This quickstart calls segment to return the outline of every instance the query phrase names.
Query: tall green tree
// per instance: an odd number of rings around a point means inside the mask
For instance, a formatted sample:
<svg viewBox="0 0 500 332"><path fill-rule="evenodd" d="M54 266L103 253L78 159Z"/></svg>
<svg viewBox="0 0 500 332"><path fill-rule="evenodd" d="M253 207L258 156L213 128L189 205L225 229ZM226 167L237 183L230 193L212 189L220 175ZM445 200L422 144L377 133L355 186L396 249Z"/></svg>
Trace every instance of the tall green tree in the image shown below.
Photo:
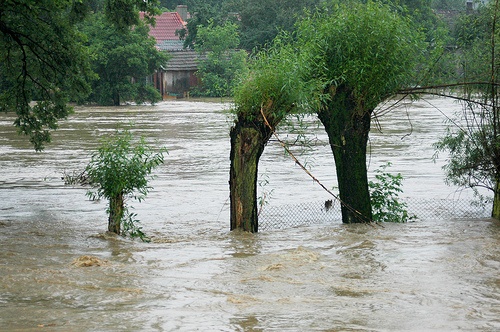
<svg viewBox="0 0 500 332"><path fill-rule="evenodd" d="M184 47L193 49L195 44L197 43L197 36L199 27L207 27L212 21L216 25L223 25L230 17L230 11L229 6L232 0L187 0L183 2L188 6L188 10L191 14L191 16L187 21L187 26L185 31L181 31L181 36L184 40Z"/></svg>
<svg viewBox="0 0 500 332"><path fill-rule="evenodd" d="M268 44L282 31L290 32L294 31L296 21L300 18L303 13L304 9L313 10L322 2L319 0L277 0L273 1L263 0L236 0L234 4L233 10L238 13L239 21L241 32L241 47L250 51L261 48Z"/></svg>
<svg viewBox="0 0 500 332"><path fill-rule="evenodd" d="M246 61L247 55L245 51L236 49L239 44L239 40L237 26L233 23L227 22L223 25L215 25L212 20L207 27L201 26L198 29L197 43L194 47L199 54L198 68L197 75L201 81L201 85L197 92L205 96L220 97L231 96L235 85L239 77L245 75L248 69Z"/></svg>
<svg viewBox="0 0 500 332"><path fill-rule="evenodd" d="M148 35L148 27L142 22L137 23L133 28L118 28L110 23L101 13L95 13L83 25L82 31L88 36L88 44L91 55L91 63L93 71L99 76L92 83L92 92L85 101L105 105L119 105L124 101L133 101L140 103L147 101L154 102L161 100L161 95L154 87L151 82L147 82L146 78L167 62L168 58L167 54L155 49L156 40Z"/></svg>
<svg viewBox="0 0 500 332"><path fill-rule="evenodd" d="M342 219L344 223L351 223L372 221L372 214L368 184L366 159L367 145L373 111L379 103L391 96L401 88L414 82L415 66L424 47L421 34L413 29L410 19L395 12L390 6L377 2L369 1L365 4L354 2L341 3L335 2L326 8L325 12L313 15L301 22L298 33L299 45L303 45L303 51L308 60L309 66L306 71L306 76L319 79L322 83L321 93L323 102L318 110L318 116L326 130L335 161L339 190L339 195L342 202Z"/></svg>
<svg viewBox="0 0 500 332"><path fill-rule="evenodd" d="M76 29L76 24L85 18L96 1L88 0L77 1L57 0L10 0L1 2L0 9L0 112L16 112L14 124L22 134L27 135L37 151L41 150L50 139L50 130L57 128L58 120L63 119L69 115L72 109L67 104L70 100L84 97L90 90L88 82L92 75L89 63L90 54L84 44L85 37ZM102 0L108 19L120 28L139 22L139 10L145 11L152 15L157 12L156 1L129 0Z"/></svg>
<svg viewBox="0 0 500 332"><path fill-rule="evenodd" d="M302 97L303 85L299 75L299 67L297 61L297 51L288 44L283 44L278 38L269 50L258 53L252 61L248 76L235 88L234 104L235 122L230 132L231 145L230 160L230 210L231 230L237 229L252 232L258 232L257 196L258 162L274 129L284 118L298 107Z"/></svg>

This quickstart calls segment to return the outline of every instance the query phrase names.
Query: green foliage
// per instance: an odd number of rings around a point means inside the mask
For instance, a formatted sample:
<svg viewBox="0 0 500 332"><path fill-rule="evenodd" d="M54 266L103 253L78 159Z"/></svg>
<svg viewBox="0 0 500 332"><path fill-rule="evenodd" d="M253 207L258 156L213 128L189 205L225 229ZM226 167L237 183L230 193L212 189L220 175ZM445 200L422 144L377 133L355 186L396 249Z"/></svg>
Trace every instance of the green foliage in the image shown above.
<svg viewBox="0 0 500 332"><path fill-rule="evenodd" d="M387 163L375 171L375 181L370 181L369 183L371 204L373 213L373 220L376 222L406 222L416 219L416 216L408 214L406 203L398 201L399 195L402 191L401 187L403 178L401 174L394 175L386 172L386 169L391 166L391 163Z"/></svg>
<svg viewBox="0 0 500 332"><path fill-rule="evenodd" d="M258 187L260 188L261 194L257 199L258 201L258 214L259 216L261 212L264 207L265 206L269 203L275 189L267 190L266 191L266 187L269 183L269 176L266 174L262 174L258 182Z"/></svg>
<svg viewBox="0 0 500 332"><path fill-rule="evenodd" d="M184 46L187 48L194 48L198 41L197 35L199 27L208 27L211 21L216 25L223 25L230 18L228 17L229 11L229 4L234 0L187 0L182 3L187 5L189 11L193 16L187 20L187 30L184 34Z"/></svg>
<svg viewBox="0 0 500 332"><path fill-rule="evenodd" d="M198 29L197 43L195 49L201 55L202 61L200 59L197 74L201 80L202 86L197 92L202 95L206 96L221 97L231 96L235 85L239 77L246 74L247 70L246 58L247 58L246 52L241 50L236 50L239 43L237 28L235 24L228 22L221 26L215 25L212 20L207 27L199 26Z"/></svg>
<svg viewBox="0 0 500 332"><path fill-rule="evenodd" d="M441 84L455 84L459 82L467 82L466 89L482 89L477 85L471 85L470 82L487 82L491 77L490 71L491 67L491 35L494 12L494 1L487 3L474 2L475 9L469 12L465 10L465 2L460 2L460 13L448 22L449 30L448 34L435 28L436 33L430 32L435 37L428 39L432 47L434 56L430 55L428 63L432 65L431 69L426 75L425 80L420 81L422 85L435 86ZM442 1L442 3L448 3L452 6L457 7L453 0Z"/></svg>
<svg viewBox="0 0 500 332"><path fill-rule="evenodd" d="M89 16L91 12L100 9L104 10L107 20L124 31L128 26L139 23L139 10L145 11L147 17L157 13L157 1L129 0L80 0L76 1L58 0L19 0L17 1L2 1L0 8L0 112L15 112L17 116L14 124L22 134L27 135L36 150L42 150L45 144L50 142L50 130L56 129L58 120L66 118L72 110L68 105L69 101L81 100L87 96L90 91L89 81L95 77L90 68L89 59L94 58L84 44L87 37L79 32L76 25Z"/></svg>
<svg viewBox="0 0 500 332"><path fill-rule="evenodd" d="M470 82L489 82L492 76L491 58L493 52L496 59L498 56L498 50L493 48L492 39L493 18L495 17L495 7L491 4L486 6L482 6L475 12L471 14L463 14L459 19L455 32L456 41L460 51L457 55L461 76L459 81ZM499 43L499 34L496 30L494 34L495 43ZM496 71L498 71L498 65L496 65ZM498 72L493 73L497 76ZM480 88L476 86L475 89Z"/></svg>
<svg viewBox="0 0 500 332"><path fill-rule="evenodd" d="M104 13L109 22L110 22L118 29L125 30L132 26L140 25L140 22L139 12L144 11L146 20L150 23L154 21L153 17L161 13L159 9L160 1L158 0L105 0L104 5Z"/></svg>
<svg viewBox="0 0 500 332"><path fill-rule="evenodd" d="M0 112L14 112L18 115L15 124L21 134L27 135L36 150L42 150L45 144L50 142L50 130L57 128L58 120L66 118L72 110L67 104L70 99L86 95L89 91L88 78L92 76L87 60L88 54L82 44L83 38L74 27L74 19L79 15L75 2L62 0L43 0L37 1L24 0L20 1L3 1L0 7Z"/></svg>
<svg viewBox="0 0 500 332"><path fill-rule="evenodd" d="M463 111L455 121L453 126L448 128L447 134L438 141L434 146L437 151L444 151L448 153L448 161L444 168L446 173L447 183L473 189L477 196L479 193L478 188L484 188L494 191L496 188L496 183L500 177L500 137L497 133L500 125L495 117L494 112L498 113L498 109L494 110L470 103L465 105ZM455 126L461 124L459 128ZM463 123L466 118L467 122Z"/></svg>
<svg viewBox="0 0 500 332"><path fill-rule="evenodd" d="M433 0L432 3L432 8L434 8L440 10L449 10L464 11L466 8L466 2L463 0Z"/></svg>
<svg viewBox="0 0 500 332"><path fill-rule="evenodd" d="M251 121L259 117L261 108L264 107L267 118L272 126L276 126L289 113L300 106L304 96L305 87L304 83L301 79L298 58L298 53L294 46L289 42L285 36L274 39L274 44L266 50L260 52L251 58L250 67L248 74L235 89L234 95L235 111L239 118Z"/></svg>
<svg viewBox="0 0 500 332"><path fill-rule="evenodd" d="M106 20L102 14L95 14L87 20L81 29L88 37L88 46L92 54L91 61L93 70L98 74L99 78L92 83L92 94L84 101L105 105L119 105L123 101L133 101L140 103L147 101L154 102L161 100L160 94L152 85L146 81L146 77L154 73L154 71L167 61L167 54L155 49L156 40L148 35L148 29L142 22L132 29L117 29Z"/></svg>
<svg viewBox="0 0 500 332"><path fill-rule="evenodd" d="M459 97L463 100L462 109L452 121L447 133L435 145L436 150L448 152L448 162L444 167L447 182L461 187L472 188L473 192L482 200L484 195L481 188L485 188L494 193L493 200L492 216L500 219L500 129L499 82L498 78L500 73L498 46L500 41L498 1L491 1L478 9L461 17L457 30L457 44L460 48L459 57L462 76L461 81L465 82L463 93Z"/></svg>
<svg viewBox="0 0 500 332"><path fill-rule="evenodd" d="M295 30L295 23L302 13L304 9L312 10L320 4L321 0L276 0L272 1L264 0L236 0L233 8L234 12L238 12L241 35L241 47L247 50L261 49L272 42L275 37L279 35L280 31L284 31L290 33Z"/></svg>
<svg viewBox="0 0 500 332"><path fill-rule="evenodd" d="M111 213L113 200L118 200L118 204L123 204L126 198L132 198L141 202L146 196L151 188L148 183L151 178L150 175L154 169L164 162L164 158L163 154L166 150L162 149L156 154L151 146L147 145L142 136L139 141L134 144L132 134L126 130L124 131L117 131L115 135L103 141L97 152L91 155L91 160L85 169L88 176L88 180L92 187L86 194L91 199L107 198L110 202L110 207L107 213ZM124 212L120 217L126 231L132 235L137 234L141 235L140 228L136 227L135 214L128 213L127 205L124 205Z"/></svg>
<svg viewBox="0 0 500 332"><path fill-rule="evenodd" d="M232 21L238 25L240 36L240 43L237 47L250 51L260 50L273 42L272 41L281 31L292 32L294 29L294 25L304 9L314 9L322 0L277 0L273 1L261 0L187 0L183 3L187 5L191 13L196 13L192 18L188 20L187 28L188 32L185 39L185 47L192 47L199 42L197 35L199 27L207 27L211 21L218 25L223 25L228 21Z"/></svg>
<svg viewBox="0 0 500 332"><path fill-rule="evenodd" d="M150 242L150 238L142 231L142 227L138 225L140 222L137 218L136 220L137 214L127 211L123 218L123 233L121 234L128 235L133 238L138 238L145 242Z"/></svg>
<svg viewBox="0 0 500 332"><path fill-rule="evenodd" d="M342 88L352 94L351 98L356 101L358 110L373 110L378 104L401 88L416 83L416 67L425 51L424 36L413 28L411 18L403 16L393 10L391 6L378 2L369 1L365 4L354 2L339 2L335 1L321 12L311 15L299 23L298 39L309 64L305 76L320 79L328 95L335 95L335 89L328 89L331 87Z"/></svg>
<svg viewBox="0 0 500 332"><path fill-rule="evenodd" d="M496 193L500 177L500 108L498 104L499 50L495 46L500 42L500 35L497 28L492 32L493 27L498 27L498 15L494 3L481 7L475 13L462 16L457 31L457 40L461 49L461 64L464 82L481 82L483 84L467 85L464 91L464 97L469 99L462 103L462 110L455 117L445 136L440 139L435 145L436 150L448 152L448 162L444 167L448 183L464 187L472 188L476 194L480 195L478 189L483 187Z"/></svg>

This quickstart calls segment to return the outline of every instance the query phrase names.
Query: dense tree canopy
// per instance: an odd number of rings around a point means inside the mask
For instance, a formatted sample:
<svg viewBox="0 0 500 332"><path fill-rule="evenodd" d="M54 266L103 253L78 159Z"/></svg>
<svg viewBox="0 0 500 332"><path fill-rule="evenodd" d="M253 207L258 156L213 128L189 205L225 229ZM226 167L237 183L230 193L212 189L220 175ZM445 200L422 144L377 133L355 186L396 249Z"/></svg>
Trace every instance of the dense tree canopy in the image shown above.
<svg viewBox="0 0 500 332"><path fill-rule="evenodd" d="M103 7L108 19L120 29L139 22L139 10L145 11L150 15L156 14L156 1L128 0L87 0L77 1L55 0L10 0L1 2L0 11L0 112L15 112L17 116L14 123L21 133L29 137L36 150L41 150L50 139L50 130L56 128L58 120L66 117L71 111L67 101L82 98L90 92L89 79L93 77L89 62L90 55L88 49L84 46L85 36L76 29L76 25L88 15L92 7Z"/></svg>
<svg viewBox="0 0 500 332"><path fill-rule="evenodd" d="M260 48L271 42L277 36L280 31L292 32L296 21L302 16L304 9L312 10L322 1L316 0L277 0L273 1L263 0L236 0L233 9L238 13L241 32L241 48L248 50L252 50L255 48Z"/></svg>
<svg viewBox="0 0 500 332"><path fill-rule="evenodd" d="M194 47L195 41L197 41L197 31L200 26L206 26L211 22L217 25L222 25L229 20L239 25L240 41L239 47L248 51L259 49L272 42L273 38L277 36L281 30L290 32L294 30L294 25L305 9L312 10L321 3L321 0L278 0L274 1L258 0L228 0L222 1L210 0L206 1L194 0L188 0L184 2L188 7L193 16L188 20L185 46L190 47Z"/></svg>
<svg viewBox="0 0 500 332"><path fill-rule="evenodd" d="M134 29L118 29L109 23L102 14L97 13L84 23L82 30L88 37L88 46L92 55L91 60L92 68L99 77L92 82L92 91L86 101L104 105L120 105L121 101L134 101L140 103L146 101L156 102L162 98L159 92L150 84L145 79L168 60L167 54L159 51L155 48L156 40L149 36L147 26L141 22L134 26Z"/></svg>
<svg viewBox="0 0 500 332"><path fill-rule="evenodd" d="M200 26L198 32L197 44L195 46L196 51L200 54L200 59L197 74L201 81L201 85L196 92L202 95L216 97L223 97L232 96L234 87L237 82L239 77L245 75L248 69L246 62L247 55L245 51L241 50L236 50L239 44L239 39L237 27L234 23L227 22L223 25L215 26L212 20L207 27Z"/></svg>

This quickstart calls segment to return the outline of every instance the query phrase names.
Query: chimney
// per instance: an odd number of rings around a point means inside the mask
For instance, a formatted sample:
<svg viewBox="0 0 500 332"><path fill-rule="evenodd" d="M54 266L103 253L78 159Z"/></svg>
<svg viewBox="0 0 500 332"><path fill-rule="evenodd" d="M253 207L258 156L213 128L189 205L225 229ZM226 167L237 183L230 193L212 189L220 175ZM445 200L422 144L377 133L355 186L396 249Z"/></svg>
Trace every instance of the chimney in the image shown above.
<svg viewBox="0 0 500 332"><path fill-rule="evenodd" d="M180 15L181 19L185 22L187 21L188 17L187 5L177 5L176 10L176 12Z"/></svg>

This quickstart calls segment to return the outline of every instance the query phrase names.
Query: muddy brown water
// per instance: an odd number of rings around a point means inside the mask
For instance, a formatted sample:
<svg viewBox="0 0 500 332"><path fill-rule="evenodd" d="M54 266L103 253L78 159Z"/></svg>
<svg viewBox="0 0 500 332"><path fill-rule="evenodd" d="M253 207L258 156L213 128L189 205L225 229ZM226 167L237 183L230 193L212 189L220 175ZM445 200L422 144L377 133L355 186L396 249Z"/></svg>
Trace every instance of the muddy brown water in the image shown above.
<svg viewBox="0 0 500 332"><path fill-rule="evenodd" d="M54 134L53 141L43 153L35 153L11 126L12 118L4 114L0 115L0 331L417 331L500 331L500 222L488 218L421 220L406 224L387 224L382 227L363 225L346 225L336 222L265 231L255 235L229 231L228 190L230 116L226 104L180 101L171 101L152 106L130 106L115 108L77 107L75 113ZM120 122L134 124L134 132L144 135L151 143L167 147L170 152L152 184L154 189L143 203L132 203L146 233L153 237L150 244L106 234L106 202L90 202L85 198L85 188L64 186L60 175L83 168L100 137L113 131ZM435 199L469 197L470 193L446 186L441 168L446 158L442 155L434 163L432 144L445 129L442 112L449 114L459 106L447 100L429 98L381 118L382 134L374 130L371 136L370 172L388 161L393 163L391 170L403 174L405 196ZM269 207L329 198L326 194L292 162L273 140L266 149L259 169L266 184L259 190L270 193ZM296 152L318 179L330 188L335 187L334 166L324 133L310 119L318 141L311 151ZM83 255L98 259L101 264L83 268L72 263ZM283 128L279 136L286 139L287 131Z"/></svg>

